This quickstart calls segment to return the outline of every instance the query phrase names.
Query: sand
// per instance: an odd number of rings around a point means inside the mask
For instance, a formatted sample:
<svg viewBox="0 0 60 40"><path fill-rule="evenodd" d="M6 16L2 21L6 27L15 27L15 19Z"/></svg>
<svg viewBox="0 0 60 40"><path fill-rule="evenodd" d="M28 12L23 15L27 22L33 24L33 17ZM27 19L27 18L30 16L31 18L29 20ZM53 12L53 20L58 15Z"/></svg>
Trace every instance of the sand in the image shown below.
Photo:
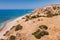
<svg viewBox="0 0 60 40"><path fill-rule="evenodd" d="M0 30L0 38L4 38L2 39L6 38L2 35L5 33L6 33L6 31L10 30L13 26L18 25L17 20L19 20L26 16L27 15L30 15L28 14L27 14L23 16L21 16L13 20L6 23Z"/></svg>

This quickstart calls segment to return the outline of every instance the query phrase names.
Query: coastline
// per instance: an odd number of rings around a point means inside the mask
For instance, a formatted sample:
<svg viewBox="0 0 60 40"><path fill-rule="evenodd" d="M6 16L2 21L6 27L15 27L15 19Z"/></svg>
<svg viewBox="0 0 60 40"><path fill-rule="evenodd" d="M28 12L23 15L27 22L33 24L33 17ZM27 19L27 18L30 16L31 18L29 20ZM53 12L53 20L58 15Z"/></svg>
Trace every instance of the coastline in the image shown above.
<svg viewBox="0 0 60 40"><path fill-rule="evenodd" d="M7 31L11 29L13 25L14 26L18 24L16 21L21 19L27 15L30 15L28 13L24 15L14 19L9 21L8 19L8 21L0 30L0 38L4 38L3 34Z"/></svg>

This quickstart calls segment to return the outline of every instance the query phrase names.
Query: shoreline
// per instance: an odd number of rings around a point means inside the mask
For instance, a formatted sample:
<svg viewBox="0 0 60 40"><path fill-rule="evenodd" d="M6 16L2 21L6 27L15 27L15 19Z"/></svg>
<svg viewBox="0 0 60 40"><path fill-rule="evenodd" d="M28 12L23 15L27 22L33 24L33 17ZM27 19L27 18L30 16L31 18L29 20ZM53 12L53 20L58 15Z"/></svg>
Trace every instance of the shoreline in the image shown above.
<svg viewBox="0 0 60 40"><path fill-rule="evenodd" d="M16 21L21 19L27 15L28 15L30 14L26 14L24 15L19 17L9 21L0 29L0 38L4 38L3 35L5 32L9 30L14 26L18 24Z"/></svg>

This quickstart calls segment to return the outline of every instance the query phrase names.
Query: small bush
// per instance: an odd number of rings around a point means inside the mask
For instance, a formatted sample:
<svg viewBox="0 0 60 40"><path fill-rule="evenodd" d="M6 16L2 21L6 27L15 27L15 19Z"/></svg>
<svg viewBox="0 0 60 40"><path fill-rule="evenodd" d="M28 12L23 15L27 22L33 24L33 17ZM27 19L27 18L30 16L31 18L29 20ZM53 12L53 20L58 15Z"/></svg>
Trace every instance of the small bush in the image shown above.
<svg viewBox="0 0 60 40"><path fill-rule="evenodd" d="M32 33L32 36L33 34L35 38L39 39L44 36L47 35L48 35L50 34L46 31L38 29L36 32Z"/></svg>
<svg viewBox="0 0 60 40"><path fill-rule="evenodd" d="M26 14L26 18L29 18L28 14L27 16Z"/></svg>
<svg viewBox="0 0 60 40"><path fill-rule="evenodd" d="M37 20L40 21L40 19Z"/></svg>
<svg viewBox="0 0 60 40"><path fill-rule="evenodd" d="M53 15L55 16L60 15L56 13L56 14Z"/></svg>
<svg viewBox="0 0 60 40"><path fill-rule="evenodd" d="M2 36L6 36L6 34L10 31L6 31L6 33Z"/></svg>
<svg viewBox="0 0 60 40"><path fill-rule="evenodd" d="M22 26L20 24L16 26L15 31L21 30L22 28Z"/></svg>
<svg viewBox="0 0 60 40"><path fill-rule="evenodd" d="M56 6L52 8L55 10L56 8Z"/></svg>
<svg viewBox="0 0 60 40"><path fill-rule="evenodd" d="M37 17L42 17L39 15L37 15Z"/></svg>
<svg viewBox="0 0 60 40"><path fill-rule="evenodd" d="M31 34L34 35L38 33L39 31L40 33L40 29L39 29L35 32Z"/></svg>
<svg viewBox="0 0 60 40"><path fill-rule="evenodd" d="M45 35L49 35L50 34L46 31L45 30Z"/></svg>
<svg viewBox="0 0 60 40"><path fill-rule="evenodd" d="M47 14L47 17L53 17L55 15L51 14Z"/></svg>
<svg viewBox="0 0 60 40"><path fill-rule="evenodd" d="M31 34L33 35L38 39L42 38L41 37L41 35L39 35L40 29L39 29L35 32Z"/></svg>
<svg viewBox="0 0 60 40"><path fill-rule="evenodd" d="M27 21L28 21L28 19L24 20Z"/></svg>
<svg viewBox="0 0 60 40"><path fill-rule="evenodd" d="M31 18L36 18L36 16L32 16Z"/></svg>
<svg viewBox="0 0 60 40"><path fill-rule="evenodd" d="M55 13L57 14L48 14L47 17L51 17L59 15L60 14Z"/></svg>
<svg viewBox="0 0 60 40"><path fill-rule="evenodd" d="M45 34L45 31L41 31L39 34L42 36L46 35Z"/></svg>
<svg viewBox="0 0 60 40"><path fill-rule="evenodd" d="M25 19L25 17L22 17L22 19Z"/></svg>
<svg viewBox="0 0 60 40"><path fill-rule="evenodd" d="M43 29L47 30L49 28L45 25L38 26L40 27L38 28Z"/></svg>
<svg viewBox="0 0 60 40"><path fill-rule="evenodd" d="M50 34L46 31L41 31L40 34L42 36L43 36Z"/></svg>
<svg viewBox="0 0 60 40"><path fill-rule="evenodd" d="M42 38L41 37L41 35L37 34L33 35L38 39Z"/></svg>
<svg viewBox="0 0 60 40"><path fill-rule="evenodd" d="M15 40L17 38L15 36L11 35L9 40Z"/></svg>

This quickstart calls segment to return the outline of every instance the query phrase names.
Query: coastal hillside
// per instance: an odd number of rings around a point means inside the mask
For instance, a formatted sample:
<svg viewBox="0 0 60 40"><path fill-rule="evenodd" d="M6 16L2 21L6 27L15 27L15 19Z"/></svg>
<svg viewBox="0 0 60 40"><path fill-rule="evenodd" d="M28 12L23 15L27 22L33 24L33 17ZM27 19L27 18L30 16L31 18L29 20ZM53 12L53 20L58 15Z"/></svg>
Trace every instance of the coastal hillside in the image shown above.
<svg viewBox="0 0 60 40"><path fill-rule="evenodd" d="M35 9L32 13L33 14L28 14L18 18L14 20L7 23L0 31L0 40L60 40L60 4L52 4L54 5L49 5L45 7Z"/></svg>

